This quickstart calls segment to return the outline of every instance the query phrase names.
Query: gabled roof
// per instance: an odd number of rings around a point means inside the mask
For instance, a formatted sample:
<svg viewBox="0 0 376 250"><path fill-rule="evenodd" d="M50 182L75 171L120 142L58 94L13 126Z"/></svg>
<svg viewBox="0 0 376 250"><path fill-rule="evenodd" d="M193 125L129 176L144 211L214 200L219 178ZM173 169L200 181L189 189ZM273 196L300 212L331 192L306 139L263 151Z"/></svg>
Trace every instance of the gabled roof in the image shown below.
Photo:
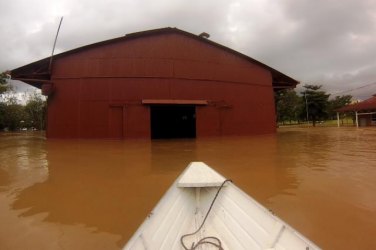
<svg viewBox="0 0 376 250"><path fill-rule="evenodd" d="M337 110L338 112L355 111L360 111L365 110L363 111L372 110L376 110L376 94L372 97L366 100L355 104L351 104L341 108Z"/></svg>
<svg viewBox="0 0 376 250"><path fill-rule="evenodd" d="M209 40L206 38L175 28L166 27L166 28L156 29L128 34L122 37L112 39L88 45L58 54L53 56L53 60L88 49L96 47L121 41L125 41L142 37L164 34L172 34L170 33L180 34L195 39L234 54L243 58L270 71L273 79L273 86L276 88L291 88L296 86L299 82L296 80L264 64L254 59L234 50L222 45ZM12 79L16 80L20 80L36 87L41 88L42 82L50 82L50 72L49 68L51 56L43 59L15 69L11 70Z"/></svg>

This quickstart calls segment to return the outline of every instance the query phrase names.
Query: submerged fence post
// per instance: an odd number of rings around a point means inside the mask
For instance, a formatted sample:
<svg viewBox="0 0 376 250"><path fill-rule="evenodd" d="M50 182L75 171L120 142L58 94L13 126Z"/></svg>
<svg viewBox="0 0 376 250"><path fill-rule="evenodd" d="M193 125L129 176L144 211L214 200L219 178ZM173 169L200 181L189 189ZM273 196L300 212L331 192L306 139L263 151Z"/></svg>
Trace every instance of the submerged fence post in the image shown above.
<svg viewBox="0 0 376 250"><path fill-rule="evenodd" d="M337 127L340 127L340 119L339 112L337 112Z"/></svg>
<svg viewBox="0 0 376 250"><path fill-rule="evenodd" d="M355 111L356 125L357 129L359 127L358 118L358 113L359 112Z"/></svg>

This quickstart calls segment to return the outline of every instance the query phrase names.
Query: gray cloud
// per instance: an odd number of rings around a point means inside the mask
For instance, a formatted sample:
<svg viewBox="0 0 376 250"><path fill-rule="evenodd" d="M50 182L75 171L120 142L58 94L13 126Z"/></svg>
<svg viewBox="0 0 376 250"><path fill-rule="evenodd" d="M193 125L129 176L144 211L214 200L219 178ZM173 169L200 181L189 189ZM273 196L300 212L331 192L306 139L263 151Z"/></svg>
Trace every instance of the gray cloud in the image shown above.
<svg viewBox="0 0 376 250"><path fill-rule="evenodd" d="M60 15L65 17L57 45L56 51L61 52L92 43L121 36L127 33L162 27L176 27L197 34L203 31L210 33L212 40L244 53L289 75L305 83L321 83L328 92L335 93L365 85L376 81L376 49L374 45L376 41L376 2L369 0L279 0L241 0L237 1L217 0L198 1L172 0L153 1L149 0L110 0L106 1L72 0L34 0L1 1L0 7L3 11L0 22L0 34L3 40L0 50L0 71L18 67L50 55ZM375 89L372 86L348 93L360 96L369 96Z"/></svg>

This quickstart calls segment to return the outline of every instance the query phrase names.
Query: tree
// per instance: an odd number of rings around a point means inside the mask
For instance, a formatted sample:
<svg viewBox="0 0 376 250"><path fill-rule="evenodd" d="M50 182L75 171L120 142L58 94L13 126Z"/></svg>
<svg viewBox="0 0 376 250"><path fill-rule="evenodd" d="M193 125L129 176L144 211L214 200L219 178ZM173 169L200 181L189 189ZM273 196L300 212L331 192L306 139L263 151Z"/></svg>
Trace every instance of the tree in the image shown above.
<svg viewBox="0 0 376 250"><path fill-rule="evenodd" d="M0 128L2 129L6 128L12 131L16 130L24 126L23 124L25 117L24 107L20 104L18 104L17 99L14 95L15 94L8 93L6 100L6 102L1 102L0 109Z"/></svg>
<svg viewBox="0 0 376 250"><path fill-rule="evenodd" d="M2 94L6 92L10 88L7 81L8 77L8 76L7 72L4 72L0 74L0 94Z"/></svg>
<svg viewBox="0 0 376 250"><path fill-rule="evenodd" d="M316 126L316 122L319 120L328 118L328 113L327 111L329 103L328 99L329 99L330 94L328 94L324 91L320 90L322 86L320 85L304 85L305 91L300 93L302 94L306 104L305 107L306 109L304 113L300 112L303 117L308 113L308 118L313 121L312 122L313 126Z"/></svg>
<svg viewBox="0 0 376 250"><path fill-rule="evenodd" d="M9 89L7 91L2 94L2 101L0 107L0 118L1 116L0 122L1 120L0 128L3 129L14 130L19 129L22 125L22 121L24 120L25 116L24 110L22 105L18 104L17 98L15 93Z"/></svg>
<svg viewBox="0 0 376 250"><path fill-rule="evenodd" d="M336 117L336 110L345 106L351 103L352 97L351 95L344 95L342 96L337 96L333 99L329 101L329 105L328 110L329 116L333 119L337 118Z"/></svg>
<svg viewBox="0 0 376 250"><path fill-rule="evenodd" d="M298 120L299 108L301 104L301 99L294 90L282 90L275 93L276 110L277 114L277 121L280 122L284 123L285 121L289 121L291 125L292 120L293 121L297 121Z"/></svg>
<svg viewBox="0 0 376 250"><path fill-rule="evenodd" d="M7 113L7 107L5 103L4 102L0 102L0 130L2 130L6 128L7 127L6 124L5 114Z"/></svg>
<svg viewBox="0 0 376 250"><path fill-rule="evenodd" d="M9 90L2 94L2 98L0 102L0 130L7 129L12 131L17 130L21 128L36 128L41 130L45 129L46 107L46 102L40 93L35 92L31 94L26 94L25 98L29 97L25 105L20 104L17 95L14 91Z"/></svg>
<svg viewBox="0 0 376 250"><path fill-rule="evenodd" d="M24 108L26 115L26 120L25 118L26 126L28 127L32 127L41 130L45 129L46 109L46 102L40 93L34 92L29 98Z"/></svg>

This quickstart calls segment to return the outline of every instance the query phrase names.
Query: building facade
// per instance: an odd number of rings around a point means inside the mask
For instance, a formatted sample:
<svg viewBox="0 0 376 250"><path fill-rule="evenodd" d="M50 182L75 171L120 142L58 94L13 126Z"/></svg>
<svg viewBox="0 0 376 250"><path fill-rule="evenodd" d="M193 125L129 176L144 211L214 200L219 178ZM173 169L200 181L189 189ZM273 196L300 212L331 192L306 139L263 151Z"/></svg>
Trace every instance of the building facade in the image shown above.
<svg viewBox="0 0 376 250"><path fill-rule="evenodd" d="M236 135L248 135L276 132L274 97L274 90L296 87L297 81L247 56L202 37L174 28L164 28L155 30L134 33L118 38L86 46L54 56L35 62L12 71L12 77L42 89L43 93L48 96L47 138L133 138L137 137L148 138L191 138L209 136Z"/></svg>

